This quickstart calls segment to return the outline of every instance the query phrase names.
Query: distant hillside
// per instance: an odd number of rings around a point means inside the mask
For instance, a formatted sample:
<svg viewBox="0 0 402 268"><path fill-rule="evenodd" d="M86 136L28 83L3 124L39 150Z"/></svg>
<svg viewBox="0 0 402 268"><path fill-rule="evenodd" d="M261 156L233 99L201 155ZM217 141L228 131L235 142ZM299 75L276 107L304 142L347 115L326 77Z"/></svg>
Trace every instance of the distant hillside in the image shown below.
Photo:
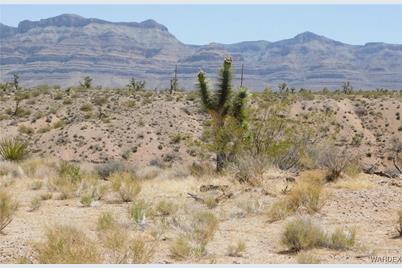
<svg viewBox="0 0 402 268"><path fill-rule="evenodd" d="M261 89L268 85L275 87L281 82L287 82L290 86L317 89L325 87L332 89L339 88L343 81L349 80L355 88L373 89L379 87L394 89L402 89L402 45L379 43L368 43L364 45L349 45L309 32L302 33L290 39L275 42L261 41L250 41L233 44L222 44L214 43L198 46L184 44L175 38L166 27L152 20L148 20L140 23L132 22L110 22L98 19L90 19L68 14L37 21L21 21L17 28L0 24L0 34L1 42L0 51L1 81L9 80L13 72L19 72L25 86L31 86L40 84L77 85L84 75L92 75L95 84L117 87L126 85L130 77L146 80L148 87L167 88L175 65L178 65L179 80L180 86L190 89L194 88L195 76L201 67L213 78L225 55L231 55L234 59L238 74L240 65L244 63L245 85L252 89Z"/></svg>

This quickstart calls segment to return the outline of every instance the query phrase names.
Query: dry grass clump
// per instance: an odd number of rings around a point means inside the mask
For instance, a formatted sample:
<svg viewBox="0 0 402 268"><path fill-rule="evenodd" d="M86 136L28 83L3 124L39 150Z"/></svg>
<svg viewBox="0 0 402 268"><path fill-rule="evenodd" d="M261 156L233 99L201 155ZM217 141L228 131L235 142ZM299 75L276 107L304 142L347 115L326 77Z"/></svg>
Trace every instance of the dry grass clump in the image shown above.
<svg viewBox="0 0 402 268"><path fill-rule="evenodd" d="M123 171L125 172L117 172L112 174L109 178L109 179L112 183L112 187L113 191L117 192L124 203L125 202L130 202L134 200L140 192L141 190L141 186L137 178L132 173Z"/></svg>
<svg viewBox="0 0 402 268"><path fill-rule="evenodd" d="M41 202L42 201L40 197L35 197L31 200L30 205L29 213L30 212L32 212L38 210L40 208Z"/></svg>
<svg viewBox="0 0 402 268"><path fill-rule="evenodd" d="M322 247L338 250L343 250L352 248L355 243L355 235L356 233L354 229L339 228L329 235L318 226L313 223L309 218L297 218L289 222L288 222L282 235L281 241L283 245L287 246L290 251L297 251L314 248L324 248Z"/></svg>
<svg viewBox="0 0 402 268"><path fill-rule="evenodd" d="M20 161L24 159L27 155L28 154L27 145L23 142L15 138L11 138L9 139L4 139L0 141L0 155L4 160L13 161Z"/></svg>
<svg viewBox="0 0 402 268"><path fill-rule="evenodd" d="M129 213L130 217L137 225L141 225L145 224L146 220L146 217L151 214L149 211L150 209L148 204L143 200L139 200L135 202L134 202L130 208L129 209Z"/></svg>
<svg viewBox="0 0 402 268"><path fill-rule="evenodd" d="M107 249L107 253L112 263L149 263L154 253L154 244L146 240L145 236L138 236L132 239L131 240L127 233L109 212L104 212L98 217L97 230L103 246Z"/></svg>
<svg viewBox="0 0 402 268"><path fill-rule="evenodd" d="M37 180L33 181L30 185L30 189L35 191L41 189L43 185L43 181L39 180Z"/></svg>
<svg viewBox="0 0 402 268"><path fill-rule="evenodd" d="M144 237L138 236L130 241L129 244L129 252L131 256L132 263L139 264L145 264L150 262L152 257L153 257L155 250L155 248L153 244L147 242Z"/></svg>
<svg viewBox="0 0 402 268"><path fill-rule="evenodd" d="M81 182L79 187L77 191L82 199L80 201L83 206L90 206L94 200L95 201L102 199L102 198L108 189L107 185L106 184L102 184L102 181L96 176L92 174L83 174Z"/></svg>
<svg viewBox="0 0 402 268"><path fill-rule="evenodd" d="M175 239L171 245L170 250L171 256L175 259L180 260L185 259L189 257L201 257L207 255L206 247L208 243L212 240L218 228L219 222L215 215L210 212L206 212L202 211L195 214L193 216L191 224L186 230Z"/></svg>
<svg viewBox="0 0 402 268"><path fill-rule="evenodd" d="M376 184L371 181L366 177L364 178L348 178L337 180L333 186L333 187L339 189L345 189L355 191L353 190L370 189L376 186Z"/></svg>
<svg viewBox="0 0 402 268"><path fill-rule="evenodd" d="M44 264L86 264L101 263L101 258L96 243L89 239L84 232L80 231L73 227L57 225L47 230L46 235L46 242L38 243L35 248L37 255L38 262Z"/></svg>
<svg viewBox="0 0 402 268"><path fill-rule="evenodd" d="M9 194L3 191L0 191L0 234L4 234L3 230L10 224L13 218L13 216L18 207L18 205L9 195Z"/></svg>
<svg viewBox="0 0 402 268"><path fill-rule="evenodd" d="M178 209L178 206L174 203L170 201L162 200L158 202L155 208L155 211L158 215L163 216L170 216L176 213Z"/></svg>
<svg viewBox="0 0 402 268"><path fill-rule="evenodd" d="M82 175L79 166L66 162L62 162L58 170L58 176L53 177L49 179L48 184L49 189L60 192L61 194L60 199L64 199L73 197L80 185L82 180Z"/></svg>
<svg viewBox="0 0 402 268"><path fill-rule="evenodd" d="M294 187L288 192L286 196L282 198L271 206L268 212L268 215L271 221L274 221L282 219L290 215L295 213L300 208L304 209L311 214L319 211L323 205L323 202L325 198L324 185L324 174L320 171L314 170L303 173Z"/></svg>
<svg viewBox="0 0 402 268"><path fill-rule="evenodd" d="M115 225L116 227L116 221L110 212L102 212L98 218L97 223L97 230L100 231L104 231L110 229L112 229Z"/></svg>
<svg viewBox="0 0 402 268"><path fill-rule="evenodd" d="M329 248L335 249L338 250L344 250L349 249L353 247L355 243L356 232L355 229L338 228L331 234L330 239Z"/></svg>
<svg viewBox="0 0 402 268"><path fill-rule="evenodd" d="M300 254L298 254L297 259L298 264L320 264L320 260L316 257L310 254L302 253Z"/></svg>
<svg viewBox="0 0 402 268"><path fill-rule="evenodd" d="M228 247L228 256L235 257L242 257L246 251L246 245L244 241L240 240L235 244L233 244Z"/></svg>
<svg viewBox="0 0 402 268"><path fill-rule="evenodd" d="M310 219L301 218L297 218L289 222L286 226L281 239L282 244L288 247L289 250L294 251L299 251L305 249L313 248L318 247L323 247L327 245L327 239L326 235L322 229L316 225L312 223Z"/></svg>

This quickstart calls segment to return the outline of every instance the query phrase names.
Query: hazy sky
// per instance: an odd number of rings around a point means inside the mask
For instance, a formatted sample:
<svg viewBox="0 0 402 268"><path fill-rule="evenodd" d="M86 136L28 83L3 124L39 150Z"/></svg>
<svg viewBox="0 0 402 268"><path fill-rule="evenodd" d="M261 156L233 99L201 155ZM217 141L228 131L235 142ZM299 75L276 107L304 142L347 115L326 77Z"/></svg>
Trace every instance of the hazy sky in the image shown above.
<svg viewBox="0 0 402 268"><path fill-rule="evenodd" d="M0 22L12 26L17 26L19 22L25 19L34 20L51 17L65 13L73 13L86 17L90 17L113 21L142 21L148 19L153 19L169 28L170 32L183 42L189 44L206 44L211 42L232 43L247 40L264 40L273 41L290 38L301 32L310 31L343 42L353 44L363 44L367 42L381 42L402 44L402 5L300 5L160 5L44 5L0 5Z"/></svg>

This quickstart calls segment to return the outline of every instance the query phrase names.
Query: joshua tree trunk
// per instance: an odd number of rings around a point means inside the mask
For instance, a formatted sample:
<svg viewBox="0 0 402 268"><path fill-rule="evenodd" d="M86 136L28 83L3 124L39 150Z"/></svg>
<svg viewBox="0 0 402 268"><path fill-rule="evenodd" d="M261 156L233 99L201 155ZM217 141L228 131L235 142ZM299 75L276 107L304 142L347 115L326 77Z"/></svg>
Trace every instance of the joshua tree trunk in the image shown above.
<svg viewBox="0 0 402 268"><path fill-rule="evenodd" d="M223 152L218 152L216 155L216 171L218 172L222 172L222 170L223 170L226 159L226 154Z"/></svg>

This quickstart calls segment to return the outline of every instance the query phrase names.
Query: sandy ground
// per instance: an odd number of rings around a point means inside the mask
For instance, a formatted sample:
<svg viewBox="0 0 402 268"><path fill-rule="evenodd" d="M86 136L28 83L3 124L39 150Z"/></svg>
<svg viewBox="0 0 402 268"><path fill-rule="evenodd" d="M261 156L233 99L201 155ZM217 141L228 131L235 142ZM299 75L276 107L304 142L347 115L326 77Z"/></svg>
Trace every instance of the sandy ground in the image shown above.
<svg viewBox="0 0 402 268"><path fill-rule="evenodd" d="M286 249L280 242L280 237L286 223L294 216L272 223L267 220L266 208L283 195L279 192L286 184L286 174L273 169L263 187L251 188L233 182L226 177L197 179L191 176L179 179L165 179L162 175L143 183L143 189L139 197L154 205L160 200L169 200L179 205L180 209L174 216L179 221L185 221L190 211L205 210L213 212L219 218L219 228L213 239L209 244L207 256L197 259L188 259L180 262L217 263L297 263L296 254L284 253ZM326 186L328 193L328 198L320 212L311 218L328 232L338 227L352 227L357 229L357 242L353 249L345 251L322 249L315 249L307 251L324 263L371 263L371 256L399 256L402 243L402 239L394 239L397 218L395 213L401 208L402 196L402 182L375 176L360 175L356 178L348 178ZM44 200L38 210L29 213L31 198L48 189L30 190L29 186L32 182L32 178L23 177L17 179L8 189L18 201L20 206L11 224L4 230L6 234L1 236L0 263L12 263L22 256L35 260L35 255L31 248L35 242L43 241L45 228L57 224L71 225L82 230L91 238L97 239L96 232L97 217L104 211L111 211L129 232L138 232L136 225L129 219L128 212L129 203L112 204L107 200L96 201L91 207L83 207L77 198L65 200ZM199 187L206 184L229 185L232 192L237 193L232 198L210 210L187 196L187 192L200 194ZM156 250L151 262L156 263L177 263L170 256L169 247L177 233L175 228L171 227L158 239ZM228 246L240 240L245 241L247 248L243 257L229 257L227 253ZM158 227L157 219L150 219L145 228L139 232L148 233ZM258 204L253 211L247 211L243 208L252 203ZM356 184L356 180L365 182Z"/></svg>

